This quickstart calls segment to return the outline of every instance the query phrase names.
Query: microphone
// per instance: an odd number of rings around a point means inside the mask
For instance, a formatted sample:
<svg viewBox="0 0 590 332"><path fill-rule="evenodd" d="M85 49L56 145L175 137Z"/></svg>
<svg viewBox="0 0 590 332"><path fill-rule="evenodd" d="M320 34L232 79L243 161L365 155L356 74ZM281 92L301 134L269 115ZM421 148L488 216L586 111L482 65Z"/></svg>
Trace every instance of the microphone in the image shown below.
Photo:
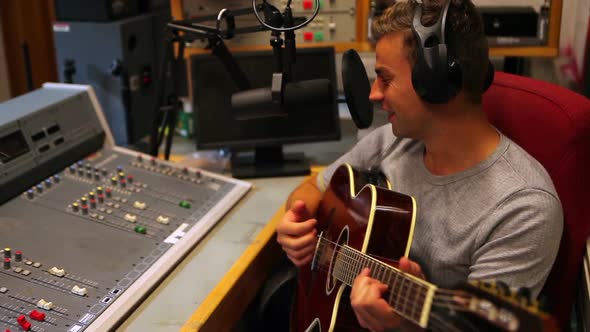
<svg viewBox="0 0 590 332"><path fill-rule="evenodd" d="M272 87L247 90L233 94L231 98L231 103L235 118L239 120L243 120L274 117L283 117L288 115L287 110L295 107L299 107L303 108L311 103L316 104L326 104L327 108L334 100L332 84L329 79L315 79L303 81L287 83L283 85L278 94L273 94Z"/></svg>

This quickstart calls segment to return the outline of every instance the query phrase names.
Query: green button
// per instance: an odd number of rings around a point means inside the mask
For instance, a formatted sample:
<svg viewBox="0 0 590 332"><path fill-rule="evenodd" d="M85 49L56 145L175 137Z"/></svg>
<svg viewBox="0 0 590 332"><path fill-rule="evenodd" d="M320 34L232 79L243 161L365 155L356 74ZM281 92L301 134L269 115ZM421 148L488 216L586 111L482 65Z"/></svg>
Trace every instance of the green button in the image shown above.
<svg viewBox="0 0 590 332"><path fill-rule="evenodd" d="M190 209L191 207L190 203L186 201L181 201L179 204L179 206L187 209Z"/></svg>
<svg viewBox="0 0 590 332"><path fill-rule="evenodd" d="M324 39L324 33L322 31L318 31L314 33L314 37L315 41L323 41Z"/></svg>
<svg viewBox="0 0 590 332"><path fill-rule="evenodd" d="M134 228L135 232L142 234L146 234L146 228L142 226L139 226L139 225Z"/></svg>
<svg viewBox="0 0 590 332"><path fill-rule="evenodd" d="M324 7L324 0L322 0L318 1L320 2L320 9L323 9ZM312 0L314 1L314 10L316 6L316 0Z"/></svg>

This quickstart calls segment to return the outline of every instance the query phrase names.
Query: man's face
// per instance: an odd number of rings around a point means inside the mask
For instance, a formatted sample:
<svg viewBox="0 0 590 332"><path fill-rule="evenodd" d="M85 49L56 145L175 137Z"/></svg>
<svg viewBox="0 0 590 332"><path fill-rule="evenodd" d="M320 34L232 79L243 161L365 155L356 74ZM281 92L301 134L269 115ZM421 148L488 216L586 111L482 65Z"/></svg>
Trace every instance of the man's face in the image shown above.
<svg viewBox="0 0 590 332"><path fill-rule="evenodd" d="M398 137L421 139L431 120L431 114L414 90L411 79L412 69L403 44L403 33L392 33L381 38L376 45L376 62L375 69L377 77L372 86L369 98L373 103L379 103L382 110L388 113L388 119L392 126L393 133Z"/></svg>

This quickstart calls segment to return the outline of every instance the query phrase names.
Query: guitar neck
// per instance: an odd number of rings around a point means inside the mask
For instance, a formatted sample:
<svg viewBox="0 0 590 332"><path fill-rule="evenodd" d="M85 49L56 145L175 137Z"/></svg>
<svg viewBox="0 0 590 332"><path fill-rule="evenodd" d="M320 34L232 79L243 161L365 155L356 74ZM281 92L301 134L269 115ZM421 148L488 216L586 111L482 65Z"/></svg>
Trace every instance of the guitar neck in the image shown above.
<svg viewBox="0 0 590 332"><path fill-rule="evenodd" d="M423 280L403 272L348 246L342 246L338 251L333 271L333 276L348 286L352 286L354 280L366 266L371 270L371 277L380 281L388 286L388 290L385 294L384 298L394 309L400 315L420 326L426 327L435 292L437 287Z"/></svg>

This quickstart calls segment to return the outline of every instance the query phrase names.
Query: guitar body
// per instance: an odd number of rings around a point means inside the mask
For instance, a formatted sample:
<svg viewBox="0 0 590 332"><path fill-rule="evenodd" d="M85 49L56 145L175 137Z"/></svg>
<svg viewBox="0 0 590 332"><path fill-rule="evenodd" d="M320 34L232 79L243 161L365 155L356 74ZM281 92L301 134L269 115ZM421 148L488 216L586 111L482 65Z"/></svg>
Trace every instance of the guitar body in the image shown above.
<svg viewBox="0 0 590 332"><path fill-rule="evenodd" d="M415 217L415 202L412 197L366 183L363 174L353 169L348 165L342 165L335 172L328 188L324 194L317 213L318 224L317 228L321 238L326 239L322 243L335 243L348 246L397 268L397 261L401 257L409 254ZM297 332L318 331L355 331L364 330L358 323L350 305L349 294L350 288L333 277L334 270L339 268L338 264L354 264L354 261L337 255L341 254L334 245L324 245L317 248L312 268L302 268L299 273L294 317L292 330ZM340 263L334 264L338 257Z"/></svg>

